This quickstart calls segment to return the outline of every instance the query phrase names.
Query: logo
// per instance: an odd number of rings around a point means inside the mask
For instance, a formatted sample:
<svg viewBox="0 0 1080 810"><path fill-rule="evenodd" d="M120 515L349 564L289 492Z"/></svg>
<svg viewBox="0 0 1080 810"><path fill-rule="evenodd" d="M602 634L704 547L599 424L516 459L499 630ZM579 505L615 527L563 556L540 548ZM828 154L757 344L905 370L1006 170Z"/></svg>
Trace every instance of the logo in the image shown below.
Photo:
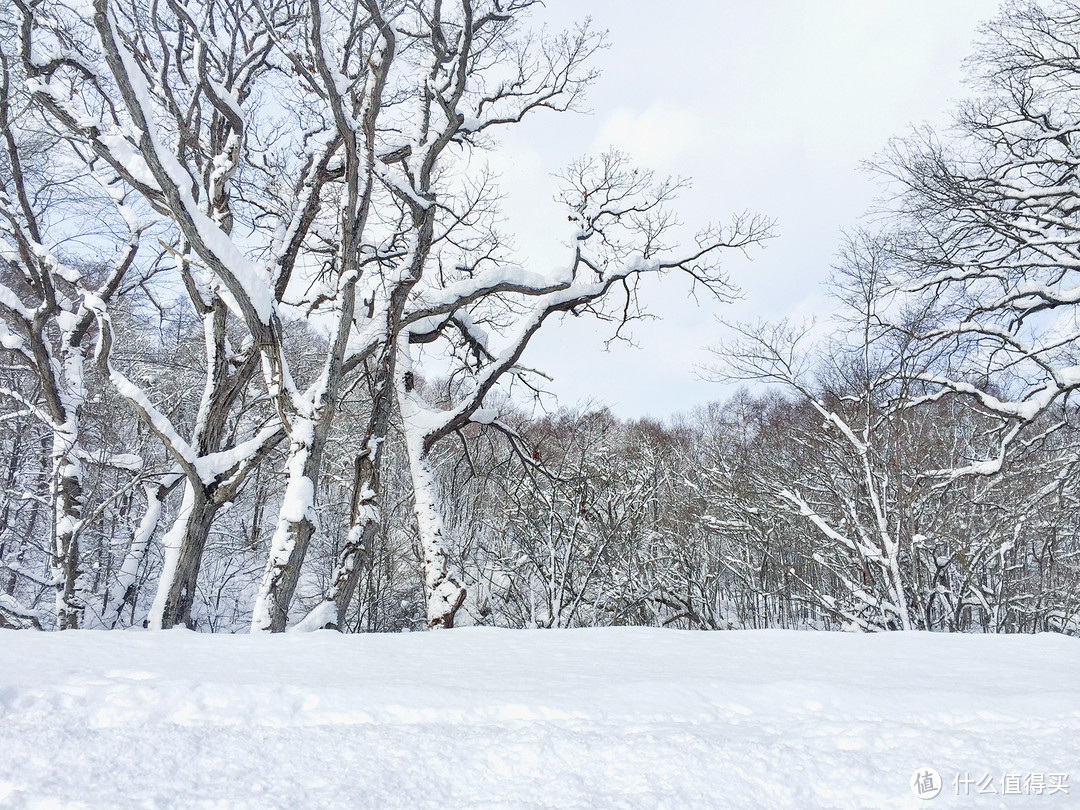
<svg viewBox="0 0 1080 810"><path fill-rule="evenodd" d="M926 800L932 799L940 793L942 788L942 780L937 771L931 768L919 768L912 774L910 784L912 791L919 799Z"/></svg>

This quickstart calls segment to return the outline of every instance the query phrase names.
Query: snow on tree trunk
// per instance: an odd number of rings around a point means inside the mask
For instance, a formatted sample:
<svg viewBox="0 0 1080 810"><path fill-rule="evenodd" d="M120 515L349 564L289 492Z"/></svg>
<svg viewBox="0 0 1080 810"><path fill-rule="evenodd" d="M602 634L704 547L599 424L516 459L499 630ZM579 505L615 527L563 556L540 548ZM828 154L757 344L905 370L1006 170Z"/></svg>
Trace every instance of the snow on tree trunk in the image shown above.
<svg viewBox="0 0 1080 810"><path fill-rule="evenodd" d="M354 489L352 514L350 528L344 545L338 555L337 563L323 603L311 613L305 622L323 628L333 621L339 629L345 626L347 611L354 595L362 568L362 558L365 551L370 548L380 528L381 516L377 501L377 495L370 473L361 479L360 468L369 468L379 461L370 462L365 458L358 462L357 484Z"/></svg>
<svg viewBox="0 0 1080 810"><path fill-rule="evenodd" d="M379 504L381 471L393 397L391 389L395 364L393 351L387 350L381 359L382 377L377 385L364 445L355 462L349 532L345 543L338 555L330 586L327 590L324 603L315 609L305 620L305 625L323 627L335 620L338 629L345 626L347 612L359 581L363 554L370 549L381 527L381 515ZM329 608L330 604L333 608L332 616Z"/></svg>
<svg viewBox="0 0 1080 810"><path fill-rule="evenodd" d="M152 604L148 618L148 628L153 629L168 629L172 624L165 624L165 615L171 615L169 608L169 599L176 576L180 555L181 542L186 530L188 519L194 507L196 496L192 483L189 479L185 484L183 499L177 517L167 533L163 537L161 542L164 554L164 558L155 598Z"/></svg>
<svg viewBox="0 0 1080 810"><path fill-rule="evenodd" d="M434 473L423 445L423 432L411 431L406 428L406 444L413 489L413 507L416 518L421 551L428 628L453 628L456 614L465 599L466 590L449 571L449 557L443 535L443 522Z"/></svg>
<svg viewBox="0 0 1080 810"><path fill-rule="evenodd" d="M72 317L61 318L60 326L63 332L60 367L62 375L56 387L57 397L52 407L55 421L53 427L51 497L54 514L54 531L51 570L54 584L57 625L60 630L79 628L84 605L78 595L79 559L78 537L84 504L83 471L80 459L80 410L85 399L83 355L81 349L70 342Z"/></svg>
<svg viewBox="0 0 1080 810"><path fill-rule="evenodd" d="M282 632L286 626L290 602L299 578L300 564L315 528L314 515L314 483L310 475L312 467L317 467L321 453L315 452L316 434L314 420L298 418L291 431L292 437L287 465L287 481L276 529L272 539L269 556L254 608L251 626L251 632Z"/></svg>
<svg viewBox="0 0 1080 810"><path fill-rule="evenodd" d="M168 488L165 484L155 484L145 487L147 507L139 526L133 534L129 548L118 572L108 592L102 618L102 626L113 630L120 621L120 614L125 606L133 605L135 601L135 585L139 570L152 537L160 520L162 504Z"/></svg>
<svg viewBox="0 0 1080 810"><path fill-rule="evenodd" d="M54 536L51 566L54 587L57 625L59 629L78 629L83 606L77 596L77 588L79 553L77 532L83 504L82 467L74 452L77 441L72 425L73 419L66 424L56 428L53 439L52 462L53 468L51 494L54 513Z"/></svg>
<svg viewBox="0 0 1080 810"><path fill-rule="evenodd" d="M212 524L220 505L211 496L203 481L189 478L189 487L185 489L185 504L190 491L191 501L183 516L183 526L177 528L179 543L168 579L164 576L159 584L158 599L164 592L164 606L160 615L160 626L165 630L179 625L191 627L191 613L203 554ZM225 307L220 299L207 295L212 303L204 304L203 295L197 288L188 291L192 300L204 307L201 316L204 335L204 347L207 365L203 392L191 437L191 447L203 458L220 448L230 404L226 390L227 370L225 347Z"/></svg>
<svg viewBox="0 0 1080 810"><path fill-rule="evenodd" d="M448 554L443 536L442 516L439 507L433 470L419 442L411 442L409 449L410 468L414 487L414 510L416 515L422 556L428 626L433 629L453 627L456 614L466 597L466 590L449 571Z"/></svg>
<svg viewBox="0 0 1080 810"><path fill-rule="evenodd" d="M197 580L204 550L215 515L220 507L202 492L192 487L194 498L188 514L183 521L183 531L180 537L179 547L176 551L176 560L161 617L161 628L166 629L176 626L193 627L191 613L196 591Z"/></svg>
<svg viewBox="0 0 1080 810"><path fill-rule="evenodd" d="M303 631L331 628L342 630L346 627L347 614L362 571L363 555L372 545L380 529L381 516L376 501L375 491L365 487L360 496L362 502L355 510L346 541L339 554L330 585L320 603L295 627Z"/></svg>

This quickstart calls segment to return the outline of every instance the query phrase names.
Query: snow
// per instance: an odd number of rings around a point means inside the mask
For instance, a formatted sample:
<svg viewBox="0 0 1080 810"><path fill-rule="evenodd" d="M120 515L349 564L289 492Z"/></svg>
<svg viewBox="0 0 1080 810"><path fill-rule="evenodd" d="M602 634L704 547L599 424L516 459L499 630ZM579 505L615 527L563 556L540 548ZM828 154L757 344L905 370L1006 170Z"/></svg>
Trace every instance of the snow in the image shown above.
<svg viewBox="0 0 1080 810"><path fill-rule="evenodd" d="M289 632L312 632L322 629L329 623L336 623L338 618L336 605L333 601L325 600L317 606L301 621L289 628Z"/></svg>
<svg viewBox="0 0 1080 810"><path fill-rule="evenodd" d="M494 290L500 290L512 292L540 293L561 288L560 282L544 274L532 272L515 265L500 265L488 269L474 277L452 282L439 289L421 289L421 300L416 307L417 311L446 311L453 310L475 300L482 295Z"/></svg>
<svg viewBox="0 0 1080 810"><path fill-rule="evenodd" d="M98 141L110 152L113 157L131 176L136 181L155 191L161 191L157 181L142 155L129 143L123 135L106 133L98 136Z"/></svg>
<svg viewBox="0 0 1080 810"><path fill-rule="evenodd" d="M22 338L9 331L5 324L0 323L0 346L8 350L23 351L25 344Z"/></svg>
<svg viewBox="0 0 1080 810"><path fill-rule="evenodd" d="M500 415L500 411L495 408L480 408L472 413L470 418L472 422L480 424L490 424L496 421Z"/></svg>
<svg viewBox="0 0 1080 810"><path fill-rule="evenodd" d="M732 808L1073 807L1080 792L1080 641L1057 635L823 634L768 631L701 633L635 627L560 631L515 631L474 628L427 633L343 636L333 632L217 637L178 631L32 633L0 630L0 807L325 807ZM953 780L987 774L998 784L1008 774L1070 776L1070 794L957 797ZM930 767L940 773L945 787L935 801L919 802L908 785L913 773Z"/></svg>
<svg viewBox="0 0 1080 810"><path fill-rule="evenodd" d="M277 425L271 425L263 428L249 439L240 442L233 447L218 451L196 459L193 466L198 470L201 480L209 482L247 461L276 436L280 429Z"/></svg>
<svg viewBox="0 0 1080 810"><path fill-rule="evenodd" d="M1080 387L1080 366L1075 365L1059 369L1056 374L1059 385L1063 388L1070 388Z"/></svg>
<svg viewBox="0 0 1080 810"><path fill-rule="evenodd" d="M427 210L433 205L433 201L420 196L407 179L400 177L380 164L376 163L375 171L381 181L391 190L397 193L402 199L406 200L421 210ZM421 153L422 149L414 148L414 154Z"/></svg>
<svg viewBox="0 0 1080 810"><path fill-rule="evenodd" d="M296 460L290 462L290 475L289 484L286 490L283 503L280 509L280 515L282 520L298 523L308 516L314 501L314 484L310 478L302 474L303 463L306 459L306 453Z"/></svg>

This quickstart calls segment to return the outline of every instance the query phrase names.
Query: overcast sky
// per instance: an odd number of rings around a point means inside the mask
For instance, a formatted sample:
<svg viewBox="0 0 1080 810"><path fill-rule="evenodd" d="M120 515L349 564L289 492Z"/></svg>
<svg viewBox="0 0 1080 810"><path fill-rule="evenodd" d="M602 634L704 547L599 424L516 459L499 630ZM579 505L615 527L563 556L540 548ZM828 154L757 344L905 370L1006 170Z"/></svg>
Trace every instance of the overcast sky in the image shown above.
<svg viewBox="0 0 1080 810"><path fill-rule="evenodd" d="M661 12L659 4L637 0L549 0L537 19L560 29L587 15L610 32L610 47L597 61L604 74L589 92L589 115L536 116L506 136L495 164L503 172L508 225L527 264L537 269L566 264L566 213L551 201L556 186L551 176L576 157L618 146L644 167L693 179L693 188L679 200L680 217L689 225L727 220L734 211L754 210L775 220L777 237L749 261L732 254L726 266L745 297L732 306L687 299L688 287L675 276L647 289L655 320L634 325L635 347L618 343L605 353L604 339L612 329L570 318L541 330L523 360L555 377L549 385L561 404L604 403L621 417L668 416L723 397L731 390L696 378L695 369L709 360L704 348L721 335L716 316L734 320L828 315L829 302L823 289L842 229L858 222L880 189L858 166L916 123L944 124L953 102L964 95L961 61L969 54L978 23L996 12L996 0L671 0Z"/></svg>

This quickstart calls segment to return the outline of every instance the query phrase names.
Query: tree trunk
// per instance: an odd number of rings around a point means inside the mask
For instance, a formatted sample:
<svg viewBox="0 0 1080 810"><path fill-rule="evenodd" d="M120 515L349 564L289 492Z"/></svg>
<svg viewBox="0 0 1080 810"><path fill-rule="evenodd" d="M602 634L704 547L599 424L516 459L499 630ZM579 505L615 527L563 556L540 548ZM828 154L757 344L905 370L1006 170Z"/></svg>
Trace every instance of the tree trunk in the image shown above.
<svg viewBox="0 0 1080 810"><path fill-rule="evenodd" d="M195 494L190 510L183 523L183 532L177 552L175 567L167 589L161 620L161 630L183 625L193 630L191 614L202 558L213 521L220 506L199 490L194 490ZM166 584L163 579L159 589Z"/></svg>
<svg viewBox="0 0 1080 810"><path fill-rule="evenodd" d="M314 510L315 483L325 442L325 431L317 430L313 420L303 420L302 424L293 427L293 434L287 466L288 478L276 529L272 539L269 557L253 612L251 632L283 632L287 624L289 608L298 582L302 564L315 527L312 517Z"/></svg>
<svg viewBox="0 0 1080 810"><path fill-rule="evenodd" d="M172 618L175 612L169 605L169 599L179 565L182 541L187 532L187 523L195 507L197 496L194 488L190 480L186 480L182 502L173 524L163 537L161 542L164 553L163 565L155 598L148 617L148 627L154 630L171 628L173 624Z"/></svg>
<svg viewBox="0 0 1080 810"><path fill-rule="evenodd" d="M75 431L66 424L54 427L52 459L53 464L52 497L54 516L54 541L51 559L53 585L56 591L56 615L58 629L78 629L83 608L77 595L79 551L77 534L83 506L82 473L79 461L74 457Z"/></svg>
<svg viewBox="0 0 1080 810"><path fill-rule="evenodd" d="M414 509L417 521L422 557L428 627L432 629L448 629L453 627L456 615L466 596L466 590L450 572L448 554L444 543L441 511L438 507L436 486L434 475L420 439L410 437L407 443L414 491Z"/></svg>
<svg viewBox="0 0 1080 810"><path fill-rule="evenodd" d="M391 409L391 386L394 369L394 352L388 351L379 359L382 376L377 386L363 448L355 460L350 516L350 529L345 543L338 555L337 563L325 601L333 603L337 628L345 628L348 610L360 579L364 554L369 553L381 528L381 515L378 504L381 488L381 468Z"/></svg>
<svg viewBox="0 0 1080 810"><path fill-rule="evenodd" d="M147 548L159 521L163 501L170 487L166 484L146 487L147 507L139 526L133 535L128 551L113 583L109 589L105 608L103 612L102 623L106 628L115 629L125 606L134 605L136 598L135 582Z"/></svg>

